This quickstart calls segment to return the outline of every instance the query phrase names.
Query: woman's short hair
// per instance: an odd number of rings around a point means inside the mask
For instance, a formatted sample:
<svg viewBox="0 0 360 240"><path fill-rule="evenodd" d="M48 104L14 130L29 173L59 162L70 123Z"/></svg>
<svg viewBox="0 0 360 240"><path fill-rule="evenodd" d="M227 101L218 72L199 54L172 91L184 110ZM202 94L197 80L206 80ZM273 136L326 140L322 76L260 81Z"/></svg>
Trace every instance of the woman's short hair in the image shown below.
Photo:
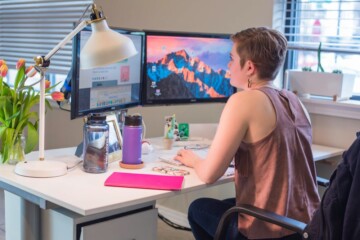
<svg viewBox="0 0 360 240"><path fill-rule="evenodd" d="M249 28L245 30L239 32L231 36L232 41L236 44L237 48L237 52L240 58L240 66L243 67L246 61L249 60L253 62L257 69L259 78L262 79L267 79L274 80L278 72L284 61L286 53L287 47L287 40L279 31L271 29L264 27L259 27L257 28Z"/></svg>

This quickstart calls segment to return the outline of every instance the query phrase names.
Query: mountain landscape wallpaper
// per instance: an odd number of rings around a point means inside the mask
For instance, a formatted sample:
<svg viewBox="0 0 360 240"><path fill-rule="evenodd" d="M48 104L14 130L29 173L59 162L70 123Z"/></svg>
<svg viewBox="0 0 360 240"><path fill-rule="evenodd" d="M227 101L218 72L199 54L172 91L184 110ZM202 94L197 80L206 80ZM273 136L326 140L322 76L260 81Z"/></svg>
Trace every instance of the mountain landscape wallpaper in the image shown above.
<svg viewBox="0 0 360 240"><path fill-rule="evenodd" d="M151 100L160 99L192 99L223 98L228 97L235 91L230 84L229 73L227 67L232 44L230 39L219 38L189 37L165 36L147 36L146 78L147 98Z"/></svg>

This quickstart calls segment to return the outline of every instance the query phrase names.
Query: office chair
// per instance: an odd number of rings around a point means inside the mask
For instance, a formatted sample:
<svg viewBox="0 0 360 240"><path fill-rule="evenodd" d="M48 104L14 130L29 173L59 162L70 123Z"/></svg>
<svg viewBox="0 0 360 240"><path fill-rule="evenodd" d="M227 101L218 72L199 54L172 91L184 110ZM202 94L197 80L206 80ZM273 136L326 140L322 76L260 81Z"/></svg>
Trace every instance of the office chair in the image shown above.
<svg viewBox="0 0 360 240"><path fill-rule="evenodd" d="M301 235L304 239L308 239L308 233L305 231L307 224L284 216L279 215L275 213L246 204L241 204L238 206L232 207L224 213L220 221L215 234L214 240L221 240L225 239L226 234L229 223L233 214L239 213L251 216L266 222L272 223L290 230L295 232ZM317 177L317 181L319 186L325 187L329 187L329 180L321 177Z"/></svg>
<svg viewBox="0 0 360 240"><path fill-rule="evenodd" d="M317 177L318 185L327 187L321 202L320 206L315 212L312 219L309 223L304 223L269 211L245 204L234 207L225 212L222 217L217 228L214 239L216 240L225 239L228 224L231 219L232 214L238 213L249 215L264 221L275 224L284 228L291 230L301 235L303 239L326 240L351 240L360 239L360 225L357 223L360 218L360 208L357 206L360 201L360 164L356 164L360 161L360 132L356 133L357 138L353 143L348 150L343 153L343 159L331 176L330 181L327 181L321 178Z"/></svg>

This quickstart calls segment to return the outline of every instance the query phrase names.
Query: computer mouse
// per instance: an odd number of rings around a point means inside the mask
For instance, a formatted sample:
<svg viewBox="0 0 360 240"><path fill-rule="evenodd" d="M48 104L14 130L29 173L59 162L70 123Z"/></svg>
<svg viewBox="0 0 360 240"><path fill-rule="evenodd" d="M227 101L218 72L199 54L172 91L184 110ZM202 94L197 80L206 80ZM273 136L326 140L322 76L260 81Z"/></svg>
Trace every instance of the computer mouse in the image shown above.
<svg viewBox="0 0 360 240"><path fill-rule="evenodd" d="M154 149L150 142L145 140L146 141L142 141L142 154L147 154L151 153Z"/></svg>

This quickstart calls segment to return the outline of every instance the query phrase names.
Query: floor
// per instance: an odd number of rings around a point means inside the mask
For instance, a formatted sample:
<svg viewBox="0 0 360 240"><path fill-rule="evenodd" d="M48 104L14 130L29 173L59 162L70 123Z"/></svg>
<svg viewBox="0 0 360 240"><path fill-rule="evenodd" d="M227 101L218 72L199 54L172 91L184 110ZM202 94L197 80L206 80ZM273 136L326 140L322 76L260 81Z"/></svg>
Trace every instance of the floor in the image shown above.
<svg viewBox="0 0 360 240"><path fill-rule="evenodd" d="M180 230L175 229L169 226L161 220L159 218L158 223L158 229L157 233L158 237L159 240L183 240L194 240L194 238L191 232L190 231ZM2 240L1 237L0 240Z"/></svg>

